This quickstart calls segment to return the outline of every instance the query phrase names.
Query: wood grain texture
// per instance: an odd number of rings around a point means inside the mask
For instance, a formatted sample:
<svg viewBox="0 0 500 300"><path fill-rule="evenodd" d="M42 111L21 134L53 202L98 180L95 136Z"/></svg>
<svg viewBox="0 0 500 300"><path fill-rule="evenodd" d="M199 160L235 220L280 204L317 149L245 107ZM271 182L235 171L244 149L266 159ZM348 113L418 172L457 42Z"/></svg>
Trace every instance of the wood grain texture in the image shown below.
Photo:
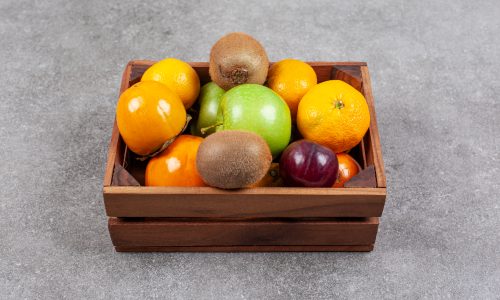
<svg viewBox="0 0 500 300"><path fill-rule="evenodd" d="M265 245L257 246L186 246L188 247L170 246L149 247L147 246L116 246L115 249L118 252L226 252L224 253L231 252L369 252L373 250L374 246L373 244L369 245L326 245L318 246L269 246Z"/></svg>
<svg viewBox="0 0 500 300"><path fill-rule="evenodd" d="M112 179L114 171L114 167L117 153L119 148L118 145L119 133L117 128L116 127L116 121L115 123L112 132L111 138L108 147L107 159L105 168L105 172L103 182L103 187L107 187L112 185Z"/></svg>
<svg viewBox="0 0 500 300"><path fill-rule="evenodd" d="M371 217L382 215L387 190L378 188L371 189L363 188L330 188L288 188L262 187L230 191L226 191L208 187L125 187L111 186L104 188L104 199L107 215L114 217L237 217L241 218L264 217Z"/></svg>
<svg viewBox="0 0 500 300"><path fill-rule="evenodd" d="M373 165L374 165L374 159L375 155L374 153L375 151L373 146L374 146L371 141L371 133L372 131L370 127L367 132L363 138L361 142L363 146L365 155L364 158L366 163L366 167ZM370 118L373 119L373 117Z"/></svg>
<svg viewBox="0 0 500 300"><path fill-rule="evenodd" d="M115 163L112 181L112 185L115 186L140 186L140 184L120 163Z"/></svg>
<svg viewBox="0 0 500 300"><path fill-rule="evenodd" d="M108 146L108 150L106 166L103 185L106 187L112 185L112 178L118 149L120 148L118 144L119 142L119 132L117 126L116 119L113 126L112 133L110 142ZM119 96L129 87L130 75L132 71L132 67L134 63L133 60L127 64L123 73L120 87Z"/></svg>
<svg viewBox="0 0 500 300"><path fill-rule="evenodd" d="M365 146L366 134L365 135L360 143L360 149L361 147L360 153L361 151L361 157L362 163L359 165L361 165L363 169L367 167L368 167L367 156L367 154L366 154L368 150Z"/></svg>
<svg viewBox="0 0 500 300"><path fill-rule="evenodd" d="M366 66L366 62L308 62L313 68L317 74L318 82L322 82L331 79L332 71L333 66L350 66L355 67ZM132 69L130 79L131 84L138 82L140 78L147 68L149 68L156 61L142 60L136 60L130 62ZM189 62L190 65L195 69L199 76L201 84L209 82L210 78L208 72L208 62Z"/></svg>
<svg viewBox="0 0 500 300"><path fill-rule="evenodd" d="M371 85L371 81L369 73L367 66L362 66L361 70L363 82L363 93L368 104L370 112L371 117L370 132L370 144L372 149L373 150L369 152L373 154L373 163L375 166L376 175L377 179L377 186L384 188L386 187L386 180L381 146L380 139L376 117L374 102Z"/></svg>
<svg viewBox="0 0 500 300"><path fill-rule="evenodd" d="M370 165L361 171L344 184L344 187L349 188L363 188L361 187L370 188L375 188L377 187L377 183L375 175L375 169L374 165Z"/></svg>
<svg viewBox="0 0 500 300"><path fill-rule="evenodd" d="M260 245L279 246L344 245L348 246L357 245L369 245L374 244L379 223L379 218L317 220L307 221L292 219L266 220L236 221L195 221L191 219L181 220L171 220L163 218L148 218L137 220L110 218L108 224L111 238L114 246L145 246L149 247L166 246L252 246Z"/></svg>
<svg viewBox="0 0 500 300"><path fill-rule="evenodd" d="M331 74L332 79L341 80L349 84L355 88L362 93L362 79L361 70L359 65L335 65L332 70L332 76Z"/></svg>

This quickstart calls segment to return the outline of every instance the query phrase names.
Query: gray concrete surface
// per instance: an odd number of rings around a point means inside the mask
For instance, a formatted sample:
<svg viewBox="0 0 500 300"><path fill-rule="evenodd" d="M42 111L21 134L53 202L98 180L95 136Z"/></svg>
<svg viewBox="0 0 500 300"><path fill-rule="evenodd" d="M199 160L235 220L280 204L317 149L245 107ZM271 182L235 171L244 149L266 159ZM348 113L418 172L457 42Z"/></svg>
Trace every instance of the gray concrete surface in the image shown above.
<svg viewBox="0 0 500 300"><path fill-rule="evenodd" d="M0 174L0 299L182 298L243 299L334 299L402 298L499 299L500 291L500 132L500 5L495 1L337 1L312 2L291 0L287 5L264 1L257 3L242 1L177 1L36 1L0 0ZM290 56L305 60L368 61L371 71L387 175L389 195L374 252L365 254L339 253L236 254L120 254L113 251L107 231L101 189L107 145L110 136L121 72L129 59L159 59L170 56L190 61L206 61L211 44L223 33L236 30L248 32L261 40L273 61Z"/></svg>

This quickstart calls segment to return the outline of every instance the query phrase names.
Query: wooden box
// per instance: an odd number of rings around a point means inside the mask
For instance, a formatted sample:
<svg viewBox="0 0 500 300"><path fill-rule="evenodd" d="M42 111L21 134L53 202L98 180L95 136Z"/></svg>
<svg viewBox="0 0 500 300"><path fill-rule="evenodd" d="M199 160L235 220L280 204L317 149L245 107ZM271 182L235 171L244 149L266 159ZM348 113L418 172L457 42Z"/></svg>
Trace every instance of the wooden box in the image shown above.
<svg viewBox="0 0 500 300"><path fill-rule="evenodd" d="M346 81L364 94L371 112L371 125L361 143L350 151L364 169L364 178L357 187L333 188L308 188L262 187L228 191L207 187L161 187L127 186L118 180L125 170L143 184L146 163L136 160L133 153L127 150L120 136L115 122L110 143L104 180L103 195L109 226L110 236L116 251L357 251L371 251L375 242L380 217L383 211L386 195L386 182L368 69L365 62L310 62L317 74L318 82L334 79ZM125 69L121 85L121 92L140 80L141 75L154 62L148 61L130 61ZM190 63L198 73L203 84L209 81L208 63Z"/></svg>

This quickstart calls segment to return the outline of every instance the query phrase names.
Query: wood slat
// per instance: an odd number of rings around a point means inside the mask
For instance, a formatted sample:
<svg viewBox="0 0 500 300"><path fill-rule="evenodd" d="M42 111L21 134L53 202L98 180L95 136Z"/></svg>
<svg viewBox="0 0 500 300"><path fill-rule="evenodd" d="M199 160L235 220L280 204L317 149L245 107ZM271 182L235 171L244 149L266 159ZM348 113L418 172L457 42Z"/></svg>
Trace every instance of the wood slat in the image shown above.
<svg viewBox="0 0 500 300"><path fill-rule="evenodd" d="M371 152L373 155L373 163L375 166L376 175L377 179L377 186L384 188L386 187L386 180L382 155L382 152L376 116L373 96L371 86L371 81L369 73L367 66L362 66L361 70L363 82L363 93L368 104L371 116L371 122L369 130L370 132L370 143L372 151Z"/></svg>
<svg viewBox="0 0 500 300"><path fill-rule="evenodd" d="M259 217L366 217L381 216L385 202L386 189L376 188L337 188L288 188L262 187L230 191L226 191L208 187L154 187L112 186L104 188L104 199L107 215L114 217L233 217L243 218L248 217L254 218Z"/></svg>
<svg viewBox="0 0 500 300"><path fill-rule="evenodd" d="M186 247L166 246L162 247L134 246L116 246L115 249L118 252L368 252L373 250L374 246L373 244L369 245L355 245L305 246L269 246L265 245L259 246L191 246Z"/></svg>
<svg viewBox="0 0 500 300"><path fill-rule="evenodd" d="M140 186L140 184L120 163L115 163L113 176L112 181L112 185L117 186Z"/></svg>
<svg viewBox="0 0 500 300"><path fill-rule="evenodd" d="M118 149L120 148L118 144L119 142L119 132L117 127L116 118L113 124L112 134L110 142L108 146L108 150L106 166L103 185L106 187L111 185L114 168L115 163ZM134 62L132 61L127 64L122 75L122 78L119 95L121 95L129 86L130 76Z"/></svg>
<svg viewBox="0 0 500 300"><path fill-rule="evenodd" d="M374 145L371 141L371 137L372 131L369 127L369 129L363 138L361 142L363 146L364 152L364 159L366 163L366 167L368 167L374 165L375 150ZM373 119L373 115L371 115L371 119Z"/></svg>
<svg viewBox="0 0 500 300"><path fill-rule="evenodd" d="M376 188L377 184L374 165L371 165L366 168L362 170L343 185L346 188L363 188L361 187L370 188Z"/></svg>
<svg viewBox="0 0 500 300"><path fill-rule="evenodd" d="M366 152L368 151L365 146L366 133L365 135L360 143L361 153L361 159L362 163L359 165L361 165L363 169L367 167L368 167L367 156Z"/></svg>
<svg viewBox="0 0 500 300"><path fill-rule="evenodd" d="M355 67L366 66L366 62L308 62L313 68L317 74L318 82L322 82L331 79L332 69L335 66L344 67ZM132 66L130 80L132 84L138 82L140 78L147 68L149 68L156 61L146 60L137 60L129 62ZM209 82L210 80L208 72L208 62L189 62L190 65L195 69L198 74L200 78L201 84Z"/></svg>
<svg viewBox="0 0 500 300"><path fill-rule="evenodd" d="M111 238L114 246L143 247L174 246L178 247L197 246L254 246L258 245L277 246L296 246L367 245L374 244L379 223L379 218L351 219L340 219L305 221L291 220L214 221L172 220L148 218L137 221L117 218L110 218L108 224Z"/></svg>
<svg viewBox="0 0 500 300"><path fill-rule="evenodd" d="M361 92L362 90L362 81L361 70L359 65L338 65L333 67L332 72L332 79L341 80L349 84Z"/></svg>
<svg viewBox="0 0 500 300"><path fill-rule="evenodd" d="M343 62L316 61L312 62L306 62L309 64L314 67L319 66L367 66L367 62L359 62L355 61ZM133 60L128 63L135 67L143 68L147 68L156 62L157 61L149 60ZM209 62L189 62L190 65L194 67L199 67L204 68L209 66ZM271 66L273 62L271 62Z"/></svg>

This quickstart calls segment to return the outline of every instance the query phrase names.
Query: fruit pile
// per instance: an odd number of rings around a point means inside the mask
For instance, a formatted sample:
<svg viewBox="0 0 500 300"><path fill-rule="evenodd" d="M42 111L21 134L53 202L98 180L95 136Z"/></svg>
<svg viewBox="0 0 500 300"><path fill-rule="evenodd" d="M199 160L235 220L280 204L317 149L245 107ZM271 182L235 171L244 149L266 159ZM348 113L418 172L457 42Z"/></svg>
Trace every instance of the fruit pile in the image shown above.
<svg viewBox="0 0 500 300"><path fill-rule="evenodd" d="M269 66L267 54L259 42L249 35L242 33L230 33L216 42L210 53L209 74L212 81L200 88L200 80L197 73L189 64L174 58L168 58L152 65L143 75L140 81L122 93L117 105L116 116L119 131L129 150L141 157L149 159L145 175L145 184L149 186L211 186L226 189L262 186L339 187L360 171L360 166L347 152L361 141L369 127L370 117L368 107L363 95L349 84L339 80L329 80L318 84L316 74L312 67L306 63L295 59L285 59Z"/></svg>

